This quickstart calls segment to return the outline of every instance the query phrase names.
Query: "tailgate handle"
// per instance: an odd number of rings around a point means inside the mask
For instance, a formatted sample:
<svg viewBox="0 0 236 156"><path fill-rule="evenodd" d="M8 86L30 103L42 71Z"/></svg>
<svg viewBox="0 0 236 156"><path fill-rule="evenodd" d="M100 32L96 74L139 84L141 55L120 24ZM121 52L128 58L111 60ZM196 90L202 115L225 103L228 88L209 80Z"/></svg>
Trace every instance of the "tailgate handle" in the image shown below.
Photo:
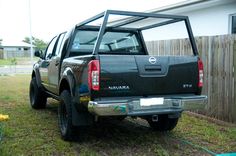
<svg viewBox="0 0 236 156"><path fill-rule="evenodd" d="M160 65L158 66L145 66L145 71L148 71L153 72L151 71L156 72L161 72L161 66Z"/></svg>

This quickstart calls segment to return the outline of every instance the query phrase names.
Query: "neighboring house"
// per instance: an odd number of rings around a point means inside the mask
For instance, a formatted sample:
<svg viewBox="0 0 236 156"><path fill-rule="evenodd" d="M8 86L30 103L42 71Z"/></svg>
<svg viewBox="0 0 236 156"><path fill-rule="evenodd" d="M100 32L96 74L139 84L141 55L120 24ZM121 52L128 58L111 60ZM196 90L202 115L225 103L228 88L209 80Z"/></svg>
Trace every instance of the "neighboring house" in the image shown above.
<svg viewBox="0 0 236 156"><path fill-rule="evenodd" d="M0 46L1 51L3 51L3 53L4 54L0 55L0 59L3 59L15 57L29 57L30 55L30 49L31 45L27 43L20 41L21 42L16 41L12 42L13 41L9 42L11 41L5 41L3 40ZM36 46L33 46L33 50L35 47Z"/></svg>
<svg viewBox="0 0 236 156"><path fill-rule="evenodd" d="M2 40L2 45L1 43L0 48L4 50L5 51L9 51L13 52L11 51L18 52L22 52L30 50L31 45L27 43L21 41L19 42L13 41L15 42L3 41Z"/></svg>
<svg viewBox="0 0 236 156"><path fill-rule="evenodd" d="M183 2L155 9L147 11L148 12L156 13L171 14L188 16L190 20L193 32L195 36L210 36L217 35L232 34L236 34L236 0L188 0Z"/></svg>

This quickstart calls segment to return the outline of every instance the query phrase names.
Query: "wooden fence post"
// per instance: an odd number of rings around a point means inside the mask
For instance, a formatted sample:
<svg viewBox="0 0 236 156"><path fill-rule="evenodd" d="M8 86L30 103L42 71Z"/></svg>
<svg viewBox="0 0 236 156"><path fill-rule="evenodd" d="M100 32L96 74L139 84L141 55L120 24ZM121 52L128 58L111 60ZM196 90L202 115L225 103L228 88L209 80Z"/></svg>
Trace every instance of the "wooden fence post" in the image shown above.
<svg viewBox="0 0 236 156"><path fill-rule="evenodd" d="M233 95L232 108L231 106L233 117L233 122L236 123L236 97L235 92L236 94L236 70L235 72L236 68L236 53L235 55L236 51L236 36L235 34L232 38L234 39L233 46L233 83L234 81L233 86Z"/></svg>

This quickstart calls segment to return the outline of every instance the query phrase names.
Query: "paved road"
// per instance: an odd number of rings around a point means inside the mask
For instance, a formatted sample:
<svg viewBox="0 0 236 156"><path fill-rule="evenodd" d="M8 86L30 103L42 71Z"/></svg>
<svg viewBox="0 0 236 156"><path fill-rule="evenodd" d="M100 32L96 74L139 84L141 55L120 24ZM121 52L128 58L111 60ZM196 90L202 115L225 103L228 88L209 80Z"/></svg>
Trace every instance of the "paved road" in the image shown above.
<svg viewBox="0 0 236 156"><path fill-rule="evenodd" d="M0 75L16 74L30 74L32 71L32 67L34 66L30 65L18 65L14 66L14 65L12 66L0 66Z"/></svg>

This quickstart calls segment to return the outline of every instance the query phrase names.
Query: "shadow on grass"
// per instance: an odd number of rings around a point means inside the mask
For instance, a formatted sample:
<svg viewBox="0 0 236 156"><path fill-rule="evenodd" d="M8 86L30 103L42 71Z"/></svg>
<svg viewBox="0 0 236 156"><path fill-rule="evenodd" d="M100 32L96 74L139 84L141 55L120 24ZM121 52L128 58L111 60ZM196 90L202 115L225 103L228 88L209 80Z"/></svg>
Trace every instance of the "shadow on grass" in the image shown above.
<svg viewBox="0 0 236 156"><path fill-rule="evenodd" d="M102 155L165 155L190 155L188 154L205 155L201 152L187 145L183 144L177 140L175 140L168 136L175 135L175 131L164 133L153 131L144 120L140 119L135 119L128 117L122 121L112 118L103 118L91 126L77 128L77 133L72 142L71 142L78 154L91 155L95 154ZM49 102L49 106L48 104L46 110L53 114L57 119L57 110L58 102Z"/></svg>
<svg viewBox="0 0 236 156"><path fill-rule="evenodd" d="M123 138L132 137L136 138L140 136L141 133L143 137L146 134L154 133L157 134L159 133L157 132L152 131L152 129L146 126L141 125L134 121L136 120L129 117L123 120L120 120L110 117L99 118L99 121L90 126L85 126L77 128L78 134L73 141L76 142L89 142L90 139L94 139L95 138L104 140L105 139L112 139L117 138L115 139L119 140ZM48 111L53 114L57 117L57 112L58 102L52 101L54 102L48 102L45 112L46 111Z"/></svg>

